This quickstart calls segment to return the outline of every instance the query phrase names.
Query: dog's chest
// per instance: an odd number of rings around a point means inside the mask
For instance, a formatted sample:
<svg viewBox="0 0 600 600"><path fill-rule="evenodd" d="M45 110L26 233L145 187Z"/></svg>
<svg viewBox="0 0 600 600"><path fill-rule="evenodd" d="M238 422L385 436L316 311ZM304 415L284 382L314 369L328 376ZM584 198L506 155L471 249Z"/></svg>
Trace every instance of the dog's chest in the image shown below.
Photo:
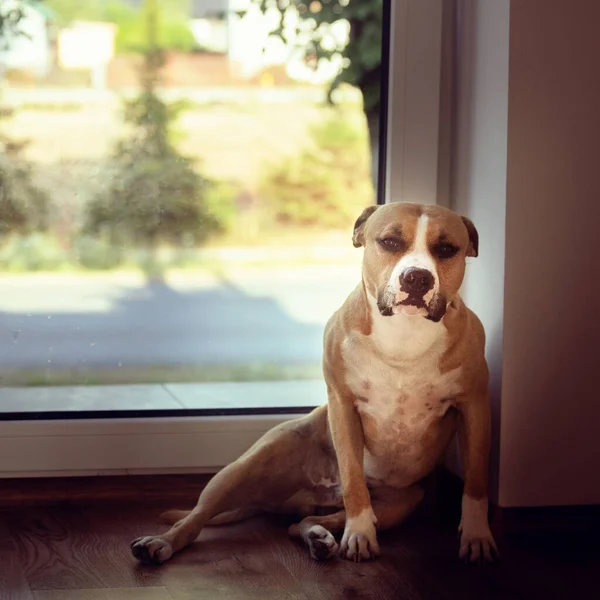
<svg viewBox="0 0 600 600"><path fill-rule="evenodd" d="M370 417L382 428L395 423L403 423L412 428L421 428L429 422L442 417L453 403L454 397L461 391L458 381L460 368L442 374L434 357L428 358L398 366L390 366L372 352L361 352L346 360L346 381L355 396L355 403L359 412Z"/></svg>
<svg viewBox="0 0 600 600"><path fill-rule="evenodd" d="M454 404L454 398L462 391L459 384L460 368L445 372L440 371L440 360L445 348L445 340L441 339L425 353L416 358L391 362L386 361L374 349L372 344L357 334L356 338L347 340L342 349L345 364L346 382L355 397L355 405L362 419L366 445L365 466L367 476L383 477L392 464L399 470L412 469L416 463L422 462L439 451L437 438L445 437L440 425L444 417Z"/></svg>

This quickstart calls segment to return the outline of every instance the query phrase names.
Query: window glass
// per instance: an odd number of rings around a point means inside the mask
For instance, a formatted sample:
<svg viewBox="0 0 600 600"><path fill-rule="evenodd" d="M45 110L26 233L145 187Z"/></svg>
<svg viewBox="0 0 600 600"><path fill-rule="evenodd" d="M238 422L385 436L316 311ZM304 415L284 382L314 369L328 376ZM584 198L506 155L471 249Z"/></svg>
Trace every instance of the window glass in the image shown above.
<svg viewBox="0 0 600 600"><path fill-rule="evenodd" d="M376 201L380 115L383 0L45 0L1 0L0 7L0 386L14 388L215 382L308 381L321 379L322 333L327 320L359 281L361 253L351 245L352 224L363 208ZM0 401L0 411L17 411L13 403Z"/></svg>

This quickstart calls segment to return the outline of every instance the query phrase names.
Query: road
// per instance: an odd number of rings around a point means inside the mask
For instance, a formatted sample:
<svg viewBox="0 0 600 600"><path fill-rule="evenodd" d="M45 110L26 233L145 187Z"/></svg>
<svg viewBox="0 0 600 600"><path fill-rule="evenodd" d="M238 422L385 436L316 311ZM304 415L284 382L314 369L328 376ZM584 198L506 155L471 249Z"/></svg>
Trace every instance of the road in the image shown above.
<svg viewBox="0 0 600 600"><path fill-rule="evenodd" d="M180 274L163 282L148 282L135 275L34 275L0 278L0 367L9 369L117 367L152 365L188 365L195 366L270 363L279 365L315 363L321 359L323 325L356 284L358 275L356 267L328 267L242 271L222 277L193 274Z"/></svg>

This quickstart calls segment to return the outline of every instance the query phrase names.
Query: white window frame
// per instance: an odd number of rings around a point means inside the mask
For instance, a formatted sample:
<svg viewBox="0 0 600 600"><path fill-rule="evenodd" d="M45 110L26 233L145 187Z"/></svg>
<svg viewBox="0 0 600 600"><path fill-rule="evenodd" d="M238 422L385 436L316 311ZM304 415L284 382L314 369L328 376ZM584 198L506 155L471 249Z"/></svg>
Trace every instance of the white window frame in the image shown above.
<svg viewBox="0 0 600 600"><path fill-rule="evenodd" d="M93 420L0 421L0 477L22 477L215 471L232 461L273 426L295 416L274 414L265 416L145 418ZM440 134L443 0L392 0L386 162L386 186L385 201L415 201L432 204L439 201L443 182L439 172Z"/></svg>
<svg viewBox="0 0 600 600"><path fill-rule="evenodd" d="M390 58L389 97L387 131L386 186L385 203L397 201L438 204L442 183L439 173L442 54L442 38L444 14L444 0L392 0Z"/></svg>

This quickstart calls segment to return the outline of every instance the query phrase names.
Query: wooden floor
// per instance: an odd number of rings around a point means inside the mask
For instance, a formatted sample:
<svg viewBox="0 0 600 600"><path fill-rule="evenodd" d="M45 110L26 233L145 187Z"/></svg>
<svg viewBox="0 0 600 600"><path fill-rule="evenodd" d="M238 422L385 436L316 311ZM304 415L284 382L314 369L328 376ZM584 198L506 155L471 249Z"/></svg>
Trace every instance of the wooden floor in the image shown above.
<svg viewBox="0 0 600 600"><path fill-rule="evenodd" d="M302 546L288 538L284 523L263 518L236 525L206 529L195 544L161 567L140 566L129 553L129 542L133 537L162 531L156 517L161 509L170 507L153 500L152 506L129 503L110 503L46 507L24 506L0 510L0 600L216 600L221 599L310 600L372 598L377 600L448 599L503 599L544 600L599 597L596 571L600 564L600 547L579 537L570 539L567 535L508 539L501 542L502 561L494 567L481 569L463 566L458 562L455 524L419 516L396 530L380 535L383 556L374 562L354 564L340 559L324 564L312 562Z"/></svg>

